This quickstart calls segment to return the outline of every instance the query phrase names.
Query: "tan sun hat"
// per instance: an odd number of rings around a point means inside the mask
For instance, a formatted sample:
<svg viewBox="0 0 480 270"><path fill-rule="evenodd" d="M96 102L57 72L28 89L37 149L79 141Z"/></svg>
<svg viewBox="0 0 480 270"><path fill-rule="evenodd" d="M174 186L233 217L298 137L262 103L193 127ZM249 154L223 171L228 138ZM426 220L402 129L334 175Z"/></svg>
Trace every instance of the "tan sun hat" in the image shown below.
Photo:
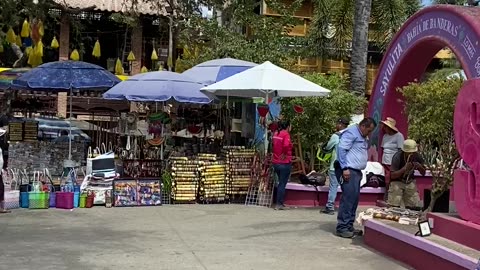
<svg viewBox="0 0 480 270"><path fill-rule="evenodd" d="M402 151L406 153L414 153L418 151L418 147L416 141L415 141L411 139L407 139L406 141L405 139L402 149Z"/></svg>
<svg viewBox="0 0 480 270"><path fill-rule="evenodd" d="M383 125L384 124L393 130L397 132L398 132L398 129L396 127L396 120L390 117L387 117L386 120L382 121Z"/></svg>

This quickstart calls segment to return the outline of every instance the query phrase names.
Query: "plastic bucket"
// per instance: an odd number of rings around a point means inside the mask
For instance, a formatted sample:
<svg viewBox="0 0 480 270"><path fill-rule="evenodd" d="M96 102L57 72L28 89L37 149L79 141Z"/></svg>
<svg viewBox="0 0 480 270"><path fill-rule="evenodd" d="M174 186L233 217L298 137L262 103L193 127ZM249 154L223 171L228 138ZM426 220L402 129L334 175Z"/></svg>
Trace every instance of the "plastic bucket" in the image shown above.
<svg viewBox="0 0 480 270"><path fill-rule="evenodd" d="M82 194L81 196L80 194L79 207L81 208L85 208L86 206L87 196L86 194Z"/></svg>
<svg viewBox="0 0 480 270"><path fill-rule="evenodd" d="M74 204L74 193L72 192L57 192L56 195L56 208L65 209L73 209L74 207L73 202Z"/></svg>
<svg viewBox="0 0 480 270"><path fill-rule="evenodd" d="M56 193L54 192L50 192L49 205L51 207L55 207L56 205Z"/></svg>
<svg viewBox="0 0 480 270"><path fill-rule="evenodd" d="M86 208L92 208L94 204L94 198L96 197L92 196L88 196L86 200Z"/></svg>
<svg viewBox="0 0 480 270"><path fill-rule="evenodd" d="M80 193L78 192L74 192L74 208L78 208L79 206Z"/></svg>
<svg viewBox="0 0 480 270"><path fill-rule="evenodd" d="M29 208L29 197L28 192L21 192L20 195L20 200L21 208Z"/></svg>

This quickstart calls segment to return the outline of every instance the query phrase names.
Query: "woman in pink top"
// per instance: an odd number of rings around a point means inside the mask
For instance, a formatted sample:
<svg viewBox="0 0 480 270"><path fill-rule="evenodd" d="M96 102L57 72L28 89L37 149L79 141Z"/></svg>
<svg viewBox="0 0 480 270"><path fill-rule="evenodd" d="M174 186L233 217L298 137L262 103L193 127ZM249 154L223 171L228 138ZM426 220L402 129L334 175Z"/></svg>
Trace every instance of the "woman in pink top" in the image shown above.
<svg viewBox="0 0 480 270"><path fill-rule="evenodd" d="M291 142L290 133L291 127L289 121L280 122L278 131L273 134L272 141L272 146L273 150L272 161L275 173L277 174L278 178L277 197L275 210L281 210L285 209L284 202L285 192L286 186L290 176L292 167L292 152L293 146Z"/></svg>

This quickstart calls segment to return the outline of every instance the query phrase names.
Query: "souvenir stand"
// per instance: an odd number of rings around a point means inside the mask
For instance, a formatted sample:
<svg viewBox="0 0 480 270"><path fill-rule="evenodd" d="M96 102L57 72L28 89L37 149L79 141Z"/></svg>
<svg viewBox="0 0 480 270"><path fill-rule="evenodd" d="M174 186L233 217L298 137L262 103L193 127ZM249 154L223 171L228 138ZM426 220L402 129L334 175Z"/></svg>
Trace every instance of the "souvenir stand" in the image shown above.
<svg viewBox="0 0 480 270"><path fill-rule="evenodd" d="M198 90L204 85L181 74L167 71L156 71L138 74L131 77L127 80L120 83L103 94L104 99L120 99L132 101L139 103L154 102L156 108L159 103L163 105L159 113L155 108L155 112L147 116L149 124L148 132L140 135L149 134L149 138L134 137L133 148L129 140L134 129L129 129L127 136L127 141L124 149L119 149L118 153L123 160L124 173L124 181L131 181L129 185L122 183L121 188L128 188L130 193L129 199L125 199L125 191L118 192L118 196L124 196L118 201L129 206L134 203L129 201L133 200L132 189L133 181L140 181L142 177L146 176L164 180L163 187L171 187L170 178L162 173L163 169L163 161L168 154L165 150L165 138L171 137L165 131L170 124L171 120L171 115L167 106L165 106L165 102L173 102L207 104L212 100ZM131 124L139 120L135 114L130 114L122 117L127 124ZM166 198L170 198L168 190L165 190ZM125 178L129 176L130 179Z"/></svg>
<svg viewBox="0 0 480 270"><path fill-rule="evenodd" d="M146 129L142 131L139 127L139 118L137 113L121 114L119 122L119 129L123 135L125 142L124 146L117 147L116 152L121 162L121 177L113 182L113 204L115 207L136 206L157 206L163 203L169 203L168 196L162 196L162 175L164 147L164 127L171 121L168 114L163 112L147 114ZM136 133L140 130L140 134Z"/></svg>
<svg viewBox="0 0 480 270"><path fill-rule="evenodd" d="M246 98L255 98L264 97L266 105L272 97L302 97L327 96L331 91L275 65L268 61L256 66L211 85L205 87L200 91L220 96ZM254 164L254 169L252 169L252 182L249 188L246 201L246 205L255 205L270 206L272 201L273 193L273 186L270 156L268 152L268 140L267 123L263 123L264 131L264 139L263 137L264 151L263 160L256 158ZM268 111L268 105L266 106L258 106L257 110L260 116L265 117Z"/></svg>
<svg viewBox="0 0 480 270"><path fill-rule="evenodd" d="M169 161L170 166L166 169L171 172L172 178L172 197L175 203L202 203L206 204L215 203L244 203L251 181L251 170L256 152L254 149L247 149L243 146L225 146L222 150L222 155L202 153L189 157L170 156Z"/></svg>
<svg viewBox="0 0 480 270"><path fill-rule="evenodd" d="M240 146L225 146L222 152L223 152L225 157L227 169L226 175L227 187L227 195L231 202L245 202L246 197L251 181L251 174L253 162L254 157L256 153L254 149L246 149Z"/></svg>

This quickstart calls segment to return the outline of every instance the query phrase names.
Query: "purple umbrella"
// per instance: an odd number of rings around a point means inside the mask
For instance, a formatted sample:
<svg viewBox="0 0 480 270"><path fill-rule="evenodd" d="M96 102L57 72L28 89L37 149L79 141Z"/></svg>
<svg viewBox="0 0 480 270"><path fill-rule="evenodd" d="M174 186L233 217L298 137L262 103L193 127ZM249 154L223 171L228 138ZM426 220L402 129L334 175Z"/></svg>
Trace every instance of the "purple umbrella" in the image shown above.
<svg viewBox="0 0 480 270"><path fill-rule="evenodd" d="M154 71L135 75L124 81L118 84L103 94L104 99L127 100L141 102L161 102L173 99L179 102L207 104L209 103L214 99L199 91L205 85L194 80L185 75L173 72L165 71Z"/></svg>
<svg viewBox="0 0 480 270"><path fill-rule="evenodd" d="M223 58L204 62L191 68L182 73L183 74L188 76L191 78L208 85L218 82L231 76L244 71L258 65L251 62L229 58Z"/></svg>

